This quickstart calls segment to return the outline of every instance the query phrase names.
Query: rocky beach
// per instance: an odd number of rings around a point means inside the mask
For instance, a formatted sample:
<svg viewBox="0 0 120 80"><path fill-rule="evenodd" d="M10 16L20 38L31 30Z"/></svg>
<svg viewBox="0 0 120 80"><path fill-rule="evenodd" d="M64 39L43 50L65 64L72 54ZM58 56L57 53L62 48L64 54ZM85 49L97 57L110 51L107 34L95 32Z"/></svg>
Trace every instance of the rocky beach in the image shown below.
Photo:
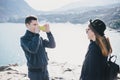
<svg viewBox="0 0 120 80"><path fill-rule="evenodd" d="M51 80L79 80L80 73L81 71L81 67L83 66L79 65L73 65L66 62L64 63L50 62L49 63L48 68L50 79ZM25 65L20 66L17 64L14 64L6 66L1 66L0 69L0 80L29 80L28 76L27 75L27 66ZM120 80L120 74L118 74L118 79L116 80Z"/></svg>
<svg viewBox="0 0 120 80"><path fill-rule="evenodd" d="M66 63L49 62L48 68L50 79L51 80L78 80L79 78L81 67L80 65L73 65L66 62ZM0 69L0 80L29 80L27 74L27 66L25 65L20 66L17 64L13 64L11 65L5 66L1 66Z"/></svg>

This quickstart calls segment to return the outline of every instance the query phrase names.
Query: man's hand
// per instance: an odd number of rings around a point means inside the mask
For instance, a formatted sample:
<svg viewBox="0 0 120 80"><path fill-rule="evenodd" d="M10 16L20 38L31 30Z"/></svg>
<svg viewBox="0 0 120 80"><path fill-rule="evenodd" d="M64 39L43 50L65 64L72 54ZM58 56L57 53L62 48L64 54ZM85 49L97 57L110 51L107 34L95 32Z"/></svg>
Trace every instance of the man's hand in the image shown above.
<svg viewBox="0 0 120 80"><path fill-rule="evenodd" d="M49 33L50 31L50 29L49 24L44 24L46 25L42 25L45 27L45 30L42 31L45 32Z"/></svg>

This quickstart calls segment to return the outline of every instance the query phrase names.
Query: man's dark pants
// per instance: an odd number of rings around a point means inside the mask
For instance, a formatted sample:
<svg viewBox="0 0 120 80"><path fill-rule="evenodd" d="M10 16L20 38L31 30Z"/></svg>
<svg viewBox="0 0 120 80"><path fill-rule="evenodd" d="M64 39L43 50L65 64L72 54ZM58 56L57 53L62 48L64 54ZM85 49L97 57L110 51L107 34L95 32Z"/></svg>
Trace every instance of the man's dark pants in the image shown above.
<svg viewBox="0 0 120 80"><path fill-rule="evenodd" d="M49 80L49 76L48 71L46 66L45 68L39 69L28 69L28 76L30 79L31 80Z"/></svg>

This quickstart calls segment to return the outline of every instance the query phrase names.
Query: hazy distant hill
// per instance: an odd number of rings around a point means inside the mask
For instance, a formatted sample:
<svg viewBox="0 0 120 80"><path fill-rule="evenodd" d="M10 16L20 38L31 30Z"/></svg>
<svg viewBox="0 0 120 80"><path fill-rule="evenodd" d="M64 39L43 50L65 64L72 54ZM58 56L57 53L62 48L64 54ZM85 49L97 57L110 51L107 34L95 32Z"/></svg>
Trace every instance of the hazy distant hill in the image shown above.
<svg viewBox="0 0 120 80"><path fill-rule="evenodd" d="M96 2L95 0L90 0L90 1L84 0L84 1L77 1L77 2L74 2L64 6L58 9L55 10L56 12L65 11L65 12L71 12L71 13L81 13L81 12L84 12L89 10L99 9L99 8L102 8L103 5L103 9L104 7L108 6L108 7L112 7L112 6L120 5L116 3L120 3L120 1L119 0L109 0L109 1L108 0L97 0ZM116 4L111 6L110 4ZM86 2L87 1L87 2ZM109 5L110 5L110 6Z"/></svg>
<svg viewBox="0 0 120 80"><path fill-rule="evenodd" d="M0 0L0 22L6 22L10 19L14 19L15 17L15 19L26 16L26 15L31 14L35 14L38 12L36 11L29 6L24 0Z"/></svg>
<svg viewBox="0 0 120 80"><path fill-rule="evenodd" d="M119 26L120 22L120 3L115 4L105 6L91 7L90 8L88 7L80 8L82 7L78 8L79 7L66 10L53 12L52 12L48 14L39 15L40 18L45 21L54 22L62 22L62 23L66 22L70 22L74 24L84 23L88 21L90 20L88 19L93 19L97 18L101 19L106 22L106 24L110 27L117 29L120 28L120 24Z"/></svg>
<svg viewBox="0 0 120 80"><path fill-rule="evenodd" d="M120 28L120 25L117 24L120 24L120 4L115 4L117 5L112 5L110 6L97 9L86 12L83 13L81 19L84 21L86 21L87 18L88 20L91 19L97 18L101 19L106 22L106 23L109 27L117 29Z"/></svg>
<svg viewBox="0 0 120 80"><path fill-rule="evenodd" d="M31 14L29 15L33 14L37 15L39 17L39 21L44 21L58 23L62 23L69 22L74 24L78 24L87 22L90 18L91 19L99 18L106 22L108 26L116 29L120 28L120 3L116 3L111 5L104 6L88 7L82 7L78 4L80 3L74 3L67 6L65 6L57 10L53 11L45 12L39 11L39 12L33 9L23 0L0 0L0 22L18 22L16 23L24 22L24 20L25 16ZM72 7L69 6L74 6Z"/></svg>

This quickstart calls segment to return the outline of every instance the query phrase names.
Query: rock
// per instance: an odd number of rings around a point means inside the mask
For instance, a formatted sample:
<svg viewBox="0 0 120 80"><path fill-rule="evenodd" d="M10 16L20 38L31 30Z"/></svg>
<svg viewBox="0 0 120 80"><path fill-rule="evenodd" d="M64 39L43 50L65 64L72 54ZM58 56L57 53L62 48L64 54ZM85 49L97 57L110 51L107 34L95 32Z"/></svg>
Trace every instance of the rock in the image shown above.
<svg viewBox="0 0 120 80"><path fill-rule="evenodd" d="M13 70L13 69L9 67L4 70Z"/></svg>
<svg viewBox="0 0 120 80"><path fill-rule="evenodd" d="M12 80L12 78L8 78L10 79L6 79L8 80Z"/></svg>
<svg viewBox="0 0 120 80"><path fill-rule="evenodd" d="M9 66L18 66L18 64L16 63L14 64L9 64Z"/></svg>
<svg viewBox="0 0 120 80"><path fill-rule="evenodd" d="M69 68L68 68L63 72L67 72L67 71L71 72L73 70Z"/></svg>
<svg viewBox="0 0 120 80"><path fill-rule="evenodd" d="M5 69L9 67L10 66L1 66L0 69L0 71L4 71Z"/></svg>
<svg viewBox="0 0 120 80"><path fill-rule="evenodd" d="M0 71L9 70L14 70L11 68L8 67L14 67L19 65L16 63L14 64L10 64L7 66L0 66Z"/></svg>
<svg viewBox="0 0 120 80"><path fill-rule="evenodd" d="M11 72L7 72L7 74L13 74Z"/></svg>
<svg viewBox="0 0 120 80"><path fill-rule="evenodd" d="M56 77L52 78L52 80L64 80L64 78L62 77Z"/></svg>
<svg viewBox="0 0 120 80"><path fill-rule="evenodd" d="M120 32L120 30L117 30L117 32Z"/></svg>

